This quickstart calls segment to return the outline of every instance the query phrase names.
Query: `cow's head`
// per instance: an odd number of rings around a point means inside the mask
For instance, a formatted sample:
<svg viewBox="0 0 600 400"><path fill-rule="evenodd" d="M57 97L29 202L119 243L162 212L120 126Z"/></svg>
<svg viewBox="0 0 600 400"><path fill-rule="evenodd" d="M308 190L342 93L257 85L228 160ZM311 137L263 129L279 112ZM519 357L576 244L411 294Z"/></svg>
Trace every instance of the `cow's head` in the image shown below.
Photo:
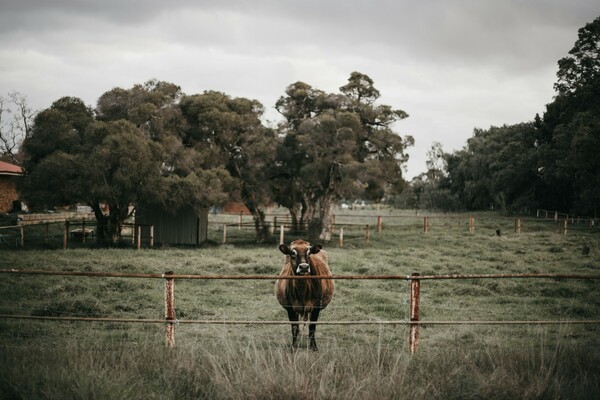
<svg viewBox="0 0 600 400"><path fill-rule="evenodd" d="M292 270L295 275L308 275L312 273L310 266L310 256L319 252L322 248L321 244L311 245L309 243L302 240L296 240L289 245L281 244L279 248L281 252L289 256L291 260Z"/></svg>

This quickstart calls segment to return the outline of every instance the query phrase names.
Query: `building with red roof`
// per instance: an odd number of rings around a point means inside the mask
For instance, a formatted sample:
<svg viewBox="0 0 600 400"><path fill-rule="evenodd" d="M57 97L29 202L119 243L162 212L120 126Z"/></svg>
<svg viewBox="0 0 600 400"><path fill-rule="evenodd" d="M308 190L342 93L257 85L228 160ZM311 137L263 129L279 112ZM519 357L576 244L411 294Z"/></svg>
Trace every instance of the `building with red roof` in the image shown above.
<svg viewBox="0 0 600 400"><path fill-rule="evenodd" d="M0 213L7 213L12 211L14 207L14 202L19 200L19 196L16 187L16 179L24 173L22 167L2 161L0 161Z"/></svg>

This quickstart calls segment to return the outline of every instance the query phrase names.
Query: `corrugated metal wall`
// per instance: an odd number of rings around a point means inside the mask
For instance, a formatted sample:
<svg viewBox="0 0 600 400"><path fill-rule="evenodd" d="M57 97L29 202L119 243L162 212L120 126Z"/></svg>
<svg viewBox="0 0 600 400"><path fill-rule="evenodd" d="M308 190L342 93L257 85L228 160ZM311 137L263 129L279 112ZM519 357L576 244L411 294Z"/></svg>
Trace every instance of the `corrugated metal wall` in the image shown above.
<svg viewBox="0 0 600 400"><path fill-rule="evenodd" d="M192 207L185 207L179 210L174 214L156 207L141 206L136 212L136 224L154 225L154 239L155 243L197 245L207 240L208 224L208 210L204 210L198 214ZM143 227L142 232L142 237L149 237L149 227Z"/></svg>

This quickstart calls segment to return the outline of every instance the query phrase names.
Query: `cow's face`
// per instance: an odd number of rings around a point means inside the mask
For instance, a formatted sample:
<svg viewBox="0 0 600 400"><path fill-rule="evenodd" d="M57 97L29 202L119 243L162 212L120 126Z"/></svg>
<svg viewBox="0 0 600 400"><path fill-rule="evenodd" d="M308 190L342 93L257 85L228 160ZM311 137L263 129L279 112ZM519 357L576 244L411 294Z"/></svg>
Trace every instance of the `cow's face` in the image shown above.
<svg viewBox="0 0 600 400"><path fill-rule="evenodd" d="M307 275L311 274L310 262L309 259L311 255L319 252L323 248L319 244L311 246L308 242L304 242L297 244L294 242L289 246L283 244L279 246L281 252L289 256L291 260L292 270L295 275Z"/></svg>

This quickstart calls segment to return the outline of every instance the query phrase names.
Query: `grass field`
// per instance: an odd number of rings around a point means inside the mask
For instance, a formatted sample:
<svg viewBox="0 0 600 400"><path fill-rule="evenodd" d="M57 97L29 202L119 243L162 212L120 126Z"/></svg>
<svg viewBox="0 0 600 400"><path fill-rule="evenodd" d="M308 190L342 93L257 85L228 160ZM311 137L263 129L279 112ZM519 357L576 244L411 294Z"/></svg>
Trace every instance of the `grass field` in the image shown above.
<svg viewBox="0 0 600 400"><path fill-rule="evenodd" d="M175 349L164 347L164 325L0 319L0 398L154 399L278 399L283 398L306 399L461 399L466 398L595 399L600 396L600 338L598 325L450 326L423 326L418 353L411 356L408 351L408 329L404 326L321 326L317 327L318 354L307 350L305 337L302 349L292 354L289 349L291 337L288 325L177 325ZM565 236L553 222L526 220L522 234L513 233L514 219L500 219L490 214L478 216L475 234L468 233L468 217L432 219L430 233L422 233L422 218L395 220L385 213L383 233L372 232L367 244L360 229L348 227L349 239L341 249L335 239L325 245L333 272L338 275L516 273L598 274L600 270L600 232L573 226ZM600 280L503 279L495 280L422 281L421 320L450 320L600 320ZM0 268L31 269L159 273L170 270L183 274L271 275L279 272L284 258L274 245L250 246L240 230L237 243L196 248L164 247L158 250L103 249L43 250L0 250ZM163 280L10 275L0 274L0 314L105 317L147 319L164 318ZM285 320L287 316L274 297L272 280L220 281L178 280L174 289L177 319L254 320ZM408 312L408 285L407 281L338 280L334 300L321 315L321 320L405 320ZM374 224L374 212L338 215L337 223ZM219 242L219 225L213 225L210 237ZM588 255L581 254L584 245L591 249Z"/></svg>

